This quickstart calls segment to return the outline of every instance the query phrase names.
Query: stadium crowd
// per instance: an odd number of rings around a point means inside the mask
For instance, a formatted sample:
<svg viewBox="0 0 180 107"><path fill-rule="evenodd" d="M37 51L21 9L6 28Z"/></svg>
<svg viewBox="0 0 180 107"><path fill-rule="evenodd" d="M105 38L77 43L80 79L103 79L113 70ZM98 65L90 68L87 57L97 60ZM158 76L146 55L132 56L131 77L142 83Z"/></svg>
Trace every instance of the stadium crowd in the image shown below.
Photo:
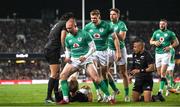
<svg viewBox="0 0 180 107"><path fill-rule="evenodd" d="M15 64L14 62L10 62L6 63L7 62L2 63L1 61L0 68L0 80L28 80L39 79L37 80L42 79L40 80L45 79L49 78L48 77L49 72L48 65L46 62L42 61L37 61L33 63L29 63Z"/></svg>
<svg viewBox="0 0 180 107"><path fill-rule="evenodd" d="M51 25L50 23L48 24L44 24L41 20L29 19L24 20L24 19L11 20L1 19L0 22L0 53L43 53L44 48ZM47 79L49 71L47 63L43 61L39 61L38 64L34 64L28 65L26 64L22 64L12 65L15 66L10 68L5 66L1 63L0 74L0 79ZM154 21L128 21L126 22L128 29L126 43L127 52L128 54L132 54L132 44L131 44L134 38L139 37L145 41L146 45L146 49L150 51L153 55L154 54L154 50L155 48L149 45L149 41L151 37L154 30L158 28L158 22ZM180 22L169 22L168 24L168 28L174 31L179 39L180 39ZM176 47L176 54L180 54L180 47ZM179 66L176 66L176 69L179 69ZM78 26L82 25L78 22ZM178 72L175 76L179 76Z"/></svg>
<svg viewBox="0 0 180 107"><path fill-rule="evenodd" d="M50 28L52 24L51 23L47 24L42 23L42 21L38 20L33 20L28 19L30 20L6 20L1 20L0 23L0 52L9 53L43 53L44 46L46 41L47 41L47 36L49 32ZM127 49L128 54L132 53L131 43L134 38L139 37L144 40L146 44L146 48L152 52L153 54L154 52L154 48L149 45L149 41L153 31L158 28L158 22L154 21L127 21L126 23L128 27L127 37L126 42ZM180 22L169 22L168 24L168 28L172 30L176 33L178 38L180 38L179 33L180 35ZM177 55L179 51L180 53L180 48L178 48L176 49L176 53ZM78 23L78 26L81 26L81 23Z"/></svg>
<svg viewBox="0 0 180 107"><path fill-rule="evenodd" d="M0 21L0 39L1 37L0 44L0 52L9 53L43 53L43 47L45 44L45 40L47 39L48 31L48 26L47 26L40 22L35 20L19 20L13 21L15 20L12 20L8 21Z"/></svg>

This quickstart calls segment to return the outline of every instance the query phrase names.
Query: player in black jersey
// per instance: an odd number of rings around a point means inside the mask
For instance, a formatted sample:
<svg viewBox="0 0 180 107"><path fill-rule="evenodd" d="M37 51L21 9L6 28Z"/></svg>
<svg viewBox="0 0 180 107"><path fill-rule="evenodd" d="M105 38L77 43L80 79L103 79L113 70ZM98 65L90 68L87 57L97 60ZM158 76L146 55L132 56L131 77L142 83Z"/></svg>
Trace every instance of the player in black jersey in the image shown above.
<svg viewBox="0 0 180 107"><path fill-rule="evenodd" d="M60 60L60 54L63 53L64 41L64 39L66 35L66 28L65 30L66 20L67 22L70 18L74 18L74 17L73 13L69 12L62 15L62 16L58 22L54 25L50 31L48 38L48 42L46 43L44 51L45 57L48 62L50 66L50 77L48 83L47 96L45 100L46 103L50 103L54 102L54 101L51 96L52 92L53 88L54 90L55 97L58 92L59 80L59 73L58 75L60 68L60 63L59 58Z"/></svg>
<svg viewBox="0 0 180 107"><path fill-rule="evenodd" d="M92 92L90 87L87 85L83 85L79 90L79 85L76 77L72 76L69 80L68 82L69 92L69 101L72 102L92 102L93 98ZM63 96L62 91L60 88L59 94L56 100L58 101L56 102L63 100Z"/></svg>
<svg viewBox="0 0 180 107"><path fill-rule="evenodd" d="M151 93L153 88L153 80L152 73L154 70L154 60L150 53L145 50L145 44L142 40L138 39L136 39L133 44L133 52L134 50L133 57L133 62L130 74L132 75L130 76L135 76L135 81L133 89L132 96L133 101L140 101L140 97L143 92L144 94L144 101L147 102L152 101Z"/></svg>

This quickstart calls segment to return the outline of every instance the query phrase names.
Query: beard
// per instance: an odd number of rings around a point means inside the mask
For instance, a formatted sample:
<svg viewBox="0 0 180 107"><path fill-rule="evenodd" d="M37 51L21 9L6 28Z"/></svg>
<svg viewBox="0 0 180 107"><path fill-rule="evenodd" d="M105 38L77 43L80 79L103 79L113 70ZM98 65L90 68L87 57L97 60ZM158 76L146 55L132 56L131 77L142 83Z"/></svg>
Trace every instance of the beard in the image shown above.
<svg viewBox="0 0 180 107"><path fill-rule="evenodd" d="M161 27L159 28L163 31L166 30L166 27Z"/></svg>
<svg viewBox="0 0 180 107"><path fill-rule="evenodd" d="M115 19L111 19L112 22L117 22L119 20Z"/></svg>

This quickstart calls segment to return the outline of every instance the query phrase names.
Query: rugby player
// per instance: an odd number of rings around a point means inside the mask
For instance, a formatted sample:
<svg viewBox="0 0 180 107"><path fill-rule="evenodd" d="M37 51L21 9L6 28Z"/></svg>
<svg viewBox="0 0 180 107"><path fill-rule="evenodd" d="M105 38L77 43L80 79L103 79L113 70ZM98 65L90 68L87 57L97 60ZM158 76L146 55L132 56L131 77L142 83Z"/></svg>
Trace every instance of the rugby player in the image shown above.
<svg viewBox="0 0 180 107"><path fill-rule="evenodd" d="M179 42L174 32L168 29L167 28L167 20L163 19L161 19L159 23L159 29L155 31L154 32L150 40L150 44L155 46L156 47L155 52L155 60L156 64L157 72L161 77L161 79L159 91L161 93L163 93L163 91L166 81L167 83L166 77L166 73L169 61L170 55L170 49L173 48L177 47L179 44Z"/></svg>

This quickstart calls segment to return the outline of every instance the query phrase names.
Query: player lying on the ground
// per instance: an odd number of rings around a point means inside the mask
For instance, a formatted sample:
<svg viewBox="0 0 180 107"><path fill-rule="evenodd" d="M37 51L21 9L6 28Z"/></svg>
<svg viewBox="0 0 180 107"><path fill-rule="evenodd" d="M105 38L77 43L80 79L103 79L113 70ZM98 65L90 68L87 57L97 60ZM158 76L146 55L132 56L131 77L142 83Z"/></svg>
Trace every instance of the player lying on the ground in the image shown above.
<svg viewBox="0 0 180 107"><path fill-rule="evenodd" d="M80 102L92 102L93 98L91 90L91 88L87 85L82 86L79 90L79 85L77 79L74 77L72 77L68 83L69 89L69 101L72 102L77 102L75 101ZM57 99L56 97L56 102L58 102L64 99L63 98L62 90L60 90Z"/></svg>

